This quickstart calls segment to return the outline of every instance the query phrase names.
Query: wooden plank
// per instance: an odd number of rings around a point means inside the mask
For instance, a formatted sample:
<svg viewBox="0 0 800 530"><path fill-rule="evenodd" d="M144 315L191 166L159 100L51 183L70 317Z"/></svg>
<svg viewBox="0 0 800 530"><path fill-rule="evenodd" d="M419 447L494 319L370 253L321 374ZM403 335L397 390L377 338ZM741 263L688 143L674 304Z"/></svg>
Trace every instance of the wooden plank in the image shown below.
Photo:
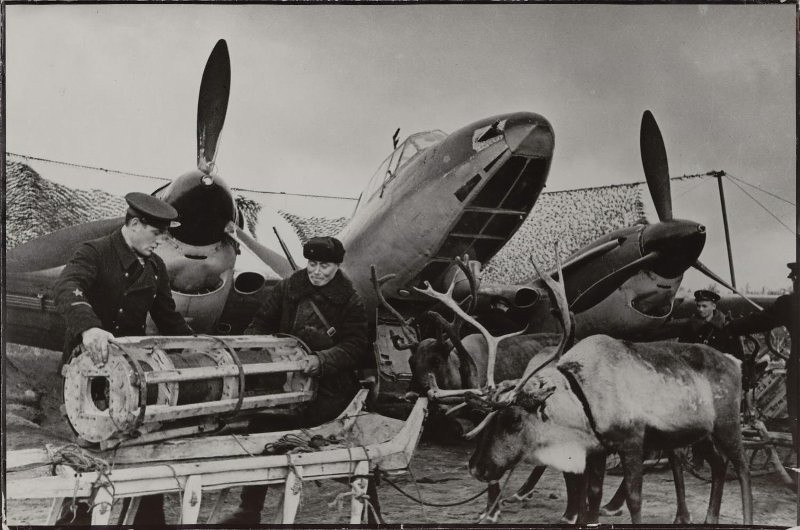
<svg viewBox="0 0 800 530"><path fill-rule="evenodd" d="M131 497L127 499L127 505L123 511L121 522L122 526L129 525L133 525L135 517L138 511L141 499L141 497Z"/></svg>
<svg viewBox="0 0 800 530"><path fill-rule="evenodd" d="M59 518L62 511L65 498L61 497L53 497L47 520L45 525L50 526L54 526Z"/></svg>
<svg viewBox="0 0 800 530"><path fill-rule="evenodd" d="M163 383L211 379L223 377L238 377L239 373L238 367L233 365L188 368L147 372L145 378L147 384L159 384ZM305 364L297 361L277 361L274 362L243 364L243 371L246 375L276 373L284 373L302 371Z"/></svg>
<svg viewBox="0 0 800 530"><path fill-rule="evenodd" d="M217 498L206 522L206 524L216 524L221 509L224 505L226 499L231 489L225 488L220 490Z"/></svg>
<svg viewBox="0 0 800 530"><path fill-rule="evenodd" d="M100 442L100 447L102 451L110 452L117 448L145 445L178 438L191 436L208 432L212 432L220 427L219 423L213 422L194 426L181 428L160 430L143 434L135 438L127 439L121 441L117 439L113 439ZM226 429L234 428L244 428L250 421L245 419L246 420L232 422L224 424ZM140 459L133 462L138 463L144 462ZM115 463L121 463L116 460Z"/></svg>
<svg viewBox="0 0 800 530"><path fill-rule="evenodd" d="M92 500L93 510L92 508L91 523L94 526L105 526L109 524L114 497L108 487L104 486L97 489L97 491Z"/></svg>
<svg viewBox="0 0 800 530"><path fill-rule="evenodd" d="M6 461L7 471L13 471L22 469L28 466L36 466L49 463L50 459L49 455L46 449L42 448L32 448L13 451L8 451Z"/></svg>
<svg viewBox="0 0 800 530"><path fill-rule="evenodd" d="M365 503L360 497L367 495L368 480L363 478L357 478L352 481L351 486L352 493L351 500L351 507L350 524L361 524L365 521L363 519L365 507ZM369 462L364 461L359 463L356 467L355 475L367 475L369 472Z"/></svg>
<svg viewBox="0 0 800 530"><path fill-rule="evenodd" d="M284 489L284 493L281 512L281 524L293 524L299 507L303 483L303 470L301 466L293 466L287 476Z"/></svg>
<svg viewBox="0 0 800 530"><path fill-rule="evenodd" d="M181 517L180 524L196 524L199 514L201 504L202 490L202 475L192 475L187 478L184 488L182 498Z"/></svg>
<svg viewBox="0 0 800 530"><path fill-rule="evenodd" d="M280 337L272 335L235 335L218 337L225 342L225 347L221 341L206 337L182 336L165 336L149 335L138 337L124 337L116 338L115 342L121 343L127 350L136 349L149 350L153 348L166 349L199 349L203 347L212 347L216 349L228 347L235 349L270 348L292 346L297 345L299 341L292 337Z"/></svg>
<svg viewBox="0 0 800 530"><path fill-rule="evenodd" d="M116 492L121 496L126 489L126 483L142 483L136 486L151 491L155 486L146 486L149 480L156 484L160 480L168 482L157 487L167 491L175 491L174 478L198 474L209 475L264 470L274 471L285 478L285 469L289 462L287 455L275 455L223 459L186 463L176 463L170 466L154 465L114 470L106 476L115 486ZM401 431L390 441L378 444L291 455L291 463L306 466L309 474L319 473L324 475L322 468L334 469L337 464L343 464L348 468L351 461L367 460L375 462L398 453L402 453L402 463L407 466L418 438L423 416L413 412ZM92 485L98 478L98 473L81 473L74 478L64 477L43 477L39 479L24 479L8 483L8 498L36 498L71 495L72 491L77 491L78 496L90 495ZM425 410L421 406L422 398L415 406L415 410ZM232 477L234 484L241 484L243 480Z"/></svg>
<svg viewBox="0 0 800 530"><path fill-rule="evenodd" d="M60 477L41 477L9 481L7 485L7 499L29 498L46 498L71 496L76 490L76 497L82 498L89 497L93 491L93 484L97 477L97 473L89 473L78 476L78 487L75 491L75 479L68 479ZM203 489L208 490L258 484L276 484L283 483L290 472L285 457L281 466L268 467L258 466L254 456L253 468L226 470L224 464L214 470L201 473L196 470L192 474L203 474ZM109 479L113 480L115 496L119 498L182 491L182 486L176 479L180 480L190 475L183 470L177 470L175 475L168 471L168 475L161 476L137 477L120 477L116 471L108 475ZM304 479L309 480L318 480L353 476L357 461L343 461L338 461L304 465ZM146 468L150 473L156 468L164 469L168 466L159 465Z"/></svg>
<svg viewBox="0 0 800 530"><path fill-rule="evenodd" d="M169 421L197 417L200 411L204 415L218 414L233 411L239 399L227 399L216 401L197 403L176 406L164 405L154 405L146 407L144 423ZM278 394L245 397L242 402L240 410L248 410L260 407L269 407L306 402L314 399L314 392L289 392ZM133 412L134 417L138 412Z"/></svg>

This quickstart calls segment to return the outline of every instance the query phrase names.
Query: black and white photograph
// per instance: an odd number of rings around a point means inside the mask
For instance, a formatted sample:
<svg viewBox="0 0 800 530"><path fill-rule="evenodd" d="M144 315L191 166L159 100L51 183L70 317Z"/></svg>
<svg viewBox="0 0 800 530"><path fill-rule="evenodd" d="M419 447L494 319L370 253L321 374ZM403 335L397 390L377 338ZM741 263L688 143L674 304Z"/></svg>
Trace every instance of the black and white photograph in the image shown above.
<svg viewBox="0 0 800 530"><path fill-rule="evenodd" d="M11 3L2 4L3 225L3 526L191 526L248 527L271 524L739 525L784 528L800 525L797 215L797 3L793 2L712 4L468 3Z"/></svg>

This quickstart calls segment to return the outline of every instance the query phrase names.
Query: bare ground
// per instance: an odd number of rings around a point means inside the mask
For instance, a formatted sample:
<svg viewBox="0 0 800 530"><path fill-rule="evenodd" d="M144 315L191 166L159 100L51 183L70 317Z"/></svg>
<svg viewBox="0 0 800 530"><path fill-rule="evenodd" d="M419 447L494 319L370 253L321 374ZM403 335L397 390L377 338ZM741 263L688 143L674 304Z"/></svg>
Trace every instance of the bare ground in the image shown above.
<svg viewBox="0 0 800 530"><path fill-rule="evenodd" d="M17 401L20 406L6 411L6 448L10 450L42 446L46 443L62 444L71 441L71 433L59 411L57 366L60 353L8 344L4 368L6 375L4 393L7 405ZM484 489L485 485L470 477L466 465L473 446L466 444L444 445L423 440L417 450L409 473L391 479L403 490L430 503L450 503L468 498ZM486 502L485 495L469 503L451 507L420 506L384 483L379 488L380 503L386 523L475 523ZM505 507L500 522L536 524L557 523L566 503L565 489L561 475L548 469L537 487L537 495L528 503ZM759 525L791 526L797 524L797 502L795 494L782 485L774 473L753 478L754 522ZM334 500L349 489L346 485L330 481L319 484L306 483L296 523L347 523L349 516L349 505L337 506ZM671 473L666 469L655 469L644 478L643 522L653 524L672 523L675 511L675 498ZM44 523L50 503L43 500L9 500L6 505L7 525L32 525ZM709 484L686 474L687 502L695 522L703 522L710 489ZM721 524L741 524L741 505L739 487L737 481L727 481L722 504ZM279 488L271 488L262 517L266 524L276 512L281 494ZM179 523L180 498L175 494L167 496L167 521ZM200 522L205 522L219 495L217 490L203 495ZM522 483L529 470L521 469L514 473L505 490L510 494ZM238 503L238 488L229 492L222 510L223 516L232 512ZM606 499L615 490L621 480L617 475L606 477ZM601 523L628 523L627 515L601 518ZM33 391L39 406L29 406L32 393L25 390ZM13 480L16 475L9 474L5 479ZM30 473L46 473L40 469Z"/></svg>

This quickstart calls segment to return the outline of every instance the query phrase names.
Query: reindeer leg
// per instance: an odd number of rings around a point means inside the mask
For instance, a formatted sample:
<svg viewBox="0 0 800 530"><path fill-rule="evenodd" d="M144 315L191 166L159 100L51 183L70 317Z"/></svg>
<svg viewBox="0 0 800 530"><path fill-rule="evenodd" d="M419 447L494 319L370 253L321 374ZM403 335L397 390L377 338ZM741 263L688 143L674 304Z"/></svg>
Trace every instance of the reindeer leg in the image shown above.
<svg viewBox="0 0 800 530"><path fill-rule="evenodd" d="M626 445L620 452L621 461L624 475L624 483L626 488L627 504L631 517L632 524L641 524L641 500L643 465L643 445L639 437L639 443L633 442Z"/></svg>
<svg viewBox="0 0 800 530"><path fill-rule="evenodd" d="M599 509L602 498L603 483L605 472L606 456L605 452L588 456L586 472L588 478L587 507L587 523L599 523Z"/></svg>
<svg viewBox="0 0 800 530"><path fill-rule="evenodd" d="M625 482L624 478L610 501L600 508L600 514L608 516L618 516L622 514L622 508L626 500L626 495Z"/></svg>
<svg viewBox="0 0 800 530"><path fill-rule="evenodd" d="M499 481L491 481L488 486L488 496L486 509L479 515L478 522L481 523L489 523L494 524L498 521L500 513L500 501L499 497L501 493L501 487Z"/></svg>
<svg viewBox="0 0 800 530"><path fill-rule="evenodd" d="M705 524L717 524L718 522L727 465L723 457L717 450L713 443L710 439L706 439L694 444L697 450L709 464L711 469L712 474L711 489Z"/></svg>
<svg viewBox="0 0 800 530"><path fill-rule="evenodd" d="M714 436L714 440L719 448L732 464L737 475L741 490L742 504L743 524L752 525L753 509L753 505L750 472L741 439L741 432L737 420L736 425L726 426L725 430L715 428ZM717 515L719 511L719 504L717 504ZM720 485L720 499L722 488ZM722 480L724 484L724 473Z"/></svg>
<svg viewBox="0 0 800 530"><path fill-rule="evenodd" d="M589 477L589 473L585 472L582 474L577 475L578 479L578 485L577 490L578 502L577 504L578 508L577 525L585 525L588 523L587 500Z"/></svg>
<svg viewBox="0 0 800 530"><path fill-rule="evenodd" d="M546 466L535 466L524 483L513 496L503 501L503 504L509 504L526 501L531 499L533 495L533 490L546 469Z"/></svg>
<svg viewBox="0 0 800 530"><path fill-rule="evenodd" d="M685 495L685 485L682 464L675 451L671 450L667 454L672 471L676 493L677 511L673 524L691 524L691 516L686 504Z"/></svg>
<svg viewBox="0 0 800 530"><path fill-rule="evenodd" d="M569 473L564 472L564 477L567 494L567 507L559 522L567 524L575 524L578 520L581 509L580 496L581 498L580 485L581 476L577 474ZM585 498L585 494L582 496Z"/></svg>

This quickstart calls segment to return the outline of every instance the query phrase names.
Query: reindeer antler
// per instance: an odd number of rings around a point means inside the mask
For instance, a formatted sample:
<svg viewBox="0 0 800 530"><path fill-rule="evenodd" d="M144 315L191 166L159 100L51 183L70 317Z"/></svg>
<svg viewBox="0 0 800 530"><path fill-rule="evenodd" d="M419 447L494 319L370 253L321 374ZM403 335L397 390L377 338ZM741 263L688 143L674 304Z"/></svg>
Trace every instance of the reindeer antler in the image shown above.
<svg viewBox="0 0 800 530"><path fill-rule="evenodd" d="M450 285L445 293L438 292L431 286L430 282L425 281L425 289L414 287L415 290L440 301L465 321L472 325L483 335L487 342L488 349L487 372L487 384L489 388L494 387L494 368L498 346L499 342L507 338L521 334L524 330L501 336L502 337L495 337L488 332L488 330L475 319L465 312L453 298L453 292L456 281L451 281Z"/></svg>
<svg viewBox="0 0 800 530"><path fill-rule="evenodd" d="M381 286L388 281L396 277L396 274L388 274L378 279L376 267L373 263L370 268L372 286L381 305L387 309L398 321L405 336L405 342L401 343L401 337L390 332L395 349L408 349L412 348L417 344L416 335L410 325L412 319L405 320L402 316L385 298L381 290Z"/></svg>
<svg viewBox="0 0 800 530"><path fill-rule="evenodd" d="M486 400L492 408L499 409L510 405L515 401L522 388L529 379L554 360L559 358L572 343L574 336L574 320L569 310L564 284L563 274L560 257L558 251L558 241L555 245L556 262L559 281L557 282L548 275L543 275L532 257L531 261L536 271L543 280L552 300L559 310L560 322L564 331L563 337L555 351L544 361L537 366L529 362L521 378L516 381L508 381L495 389ZM496 414L496 409L488 414L480 424L464 436L468 439L473 438L488 425L492 417Z"/></svg>

